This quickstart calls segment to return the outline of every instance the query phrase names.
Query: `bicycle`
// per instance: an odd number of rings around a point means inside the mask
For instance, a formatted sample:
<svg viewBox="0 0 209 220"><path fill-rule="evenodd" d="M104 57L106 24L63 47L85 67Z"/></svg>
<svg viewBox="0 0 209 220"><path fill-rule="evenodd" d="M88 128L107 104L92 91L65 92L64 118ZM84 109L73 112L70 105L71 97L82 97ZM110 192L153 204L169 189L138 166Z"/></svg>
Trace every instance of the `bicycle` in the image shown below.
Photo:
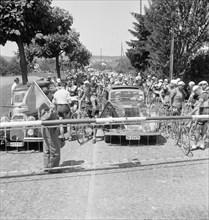
<svg viewBox="0 0 209 220"><path fill-rule="evenodd" d="M177 144L181 149L186 156L191 157L193 156L193 154L191 150L192 150L191 147L190 132L191 126L190 128L184 126L180 128L179 136L178 137Z"/></svg>
<svg viewBox="0 0 209 220"><path fill-rule="evenodd" d="M72 127L76 133L76 139L80 145L82 145L89 141L89 140L93 138L93 126L89 124L80 124L76 126L74 126ZM72 114L71 117L73 119L80 119L89 118L88 115L86 106L79 103L79 107L77 111Z"/></svg>

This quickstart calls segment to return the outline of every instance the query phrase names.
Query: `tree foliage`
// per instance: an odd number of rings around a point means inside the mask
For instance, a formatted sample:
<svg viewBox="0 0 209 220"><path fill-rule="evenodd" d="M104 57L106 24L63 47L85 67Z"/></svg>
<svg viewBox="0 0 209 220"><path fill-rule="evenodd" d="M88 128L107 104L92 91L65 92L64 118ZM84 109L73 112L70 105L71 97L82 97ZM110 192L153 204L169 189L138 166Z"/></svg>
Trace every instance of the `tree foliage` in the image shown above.
<svg viewBox="0 0 209 220"><path fill-rule="evenodd" d="M21 70L22 74L23 84L26 84L28 80L27 75L27 63L25 57L24 44L29 44L34 37L35 37L37 33L41 33L45 35L54 33L58 32L62 34L66 33L70 28L72 24L72 17L67 11L56 8L58 7L52 8L51 5L51 0L11 0L9 1L0 1L0 44L5 45L7 41L13 41L17 43L20 55L20 62Z"/></svg>
<svg viewBox="0 0 209 220"><path fill-rule="evenodd" d="M149 63L152 69L163 73L167 77L169 74L171 42L171 34L174 33L174 73L176 77L182 75L184 75L186 70L189 66L190 61L198 50L203 46L205 42L208 42L209 14L209 4L208 0L149 0L150 5L149 8L145 8L144 23L145 28L150 34L145 41L139 38L137 43L138 47L142 47L141 44L145 44L145 51L149 51ZM143 30L143 26L139 28L138 33ZM140 24L138 20L138 26ZM134 52L137 52L136 48Z"/></svg>
<svg viewBox="0 0 209 220"><path fill-rule="evenodd" d="M136 13L130 13L134 16L133 17L138 21L133 23L134 25L134 30L129 30L129 31L136 39L129 42L126 42L130 49L128 49L126 55L129 59L133 67L134 67L139 71L144 71L148 66L149 65L148 60L149 56L149 52L146 48L146 42L149 35L150 37L150 33L146 28L144 24L144 16Z"/></svg>
<svg viewBox="0 0 209 220"><path fill-rule="evenodd" d="M80 68L84 69L85 66L89 65L92 54L88 51L86 47L79 42L76 46L72 52L67 52L66 55L68 56L69 60L69 61L71 68L77 69Z"/></svg>
<svg viewBox="0 0 209 220"><path fill-rule="evenodd" d="M68 54L72 53L75 49L76 48L79 41L79 34L72 30L70 31L69 32L65 34L61 34L57 33L49 35L44 35L40 34L34 38L31 44L27 47L26 48L26 54L27 58L31 63L35 56L41 58L39 57L50 58L55 58L56 60L56 67L58 78L62 77L61 76L60 73L60 69L59 56L64 52Z"/></svg>
<svg viewBox="0 0 209 220"><path fill-rule="evenodd" d="M186 70L184 78L186 82L187 81L192 80L196 82L197 83L201 81L201 80L205 80L209 81L209 50L207 51L202 51L198 52L196 56L192 58L192 59L187 70Z"/></svg>

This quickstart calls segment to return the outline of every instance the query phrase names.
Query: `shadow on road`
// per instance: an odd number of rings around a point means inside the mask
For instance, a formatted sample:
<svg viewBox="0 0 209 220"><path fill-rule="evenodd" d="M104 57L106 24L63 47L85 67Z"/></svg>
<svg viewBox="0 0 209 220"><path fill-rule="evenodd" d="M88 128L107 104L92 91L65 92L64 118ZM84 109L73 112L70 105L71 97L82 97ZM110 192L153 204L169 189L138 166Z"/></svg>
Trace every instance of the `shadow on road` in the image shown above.
<svg viewBox="0 0 209 220"><path fill-rule="evenodd" d="M61 167L70 166L74 166L83 164L85 161L83 160L77 160L79 161L73 160L69 160L67 161L63 161L63 163L59 166Z"/></svg>

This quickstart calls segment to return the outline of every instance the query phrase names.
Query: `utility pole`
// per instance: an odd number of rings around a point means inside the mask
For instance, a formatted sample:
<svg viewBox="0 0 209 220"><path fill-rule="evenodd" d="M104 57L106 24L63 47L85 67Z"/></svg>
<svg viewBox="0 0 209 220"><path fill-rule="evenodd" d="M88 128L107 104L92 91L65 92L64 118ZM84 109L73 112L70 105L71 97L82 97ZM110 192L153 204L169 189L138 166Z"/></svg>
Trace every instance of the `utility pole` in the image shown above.
<svg viewBox="0 0 209 220"><path fill-rule="evenodd" d="M142 15L142 0L140 0L140 15Z"/></svg>
<svg viewBox="0 0 209 220"><path fill-rule="evenodd" d="M100 50L101 64L103 62L102 51L102 47Z"/></svg>
<svg viewBox="0 0 209 220"><path fill-rule="evenodd" d="M173 67L174 53L174 31L172 28L171 33L171 43L170 58L170 80L174 79L173 78Z"/></svg>

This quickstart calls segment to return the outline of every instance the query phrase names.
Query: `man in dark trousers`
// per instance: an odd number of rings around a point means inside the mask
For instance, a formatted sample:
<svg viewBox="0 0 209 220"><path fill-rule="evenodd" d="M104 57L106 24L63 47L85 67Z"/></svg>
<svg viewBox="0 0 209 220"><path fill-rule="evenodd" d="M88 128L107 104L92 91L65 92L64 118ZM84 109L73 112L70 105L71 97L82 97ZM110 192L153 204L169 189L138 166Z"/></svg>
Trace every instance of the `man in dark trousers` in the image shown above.
<svg viewBox="0 0 209 220"><path fill-rule="evenodd" d="M44 127L42 130L42 135L44 140L43 143L44 163L44 168L50 173L57 173L61 171L62 170L56 169L57 170L54 169L50 170L50 168L57 167L59 167L60 159L60 155L61 141L59 138L59 126L55 127ZM38 113L39 111L39 119L43 120L54 120L58 119L58 115L56 111L55 106L51 106L50 109L45 103L40 106Z"/></svg>

